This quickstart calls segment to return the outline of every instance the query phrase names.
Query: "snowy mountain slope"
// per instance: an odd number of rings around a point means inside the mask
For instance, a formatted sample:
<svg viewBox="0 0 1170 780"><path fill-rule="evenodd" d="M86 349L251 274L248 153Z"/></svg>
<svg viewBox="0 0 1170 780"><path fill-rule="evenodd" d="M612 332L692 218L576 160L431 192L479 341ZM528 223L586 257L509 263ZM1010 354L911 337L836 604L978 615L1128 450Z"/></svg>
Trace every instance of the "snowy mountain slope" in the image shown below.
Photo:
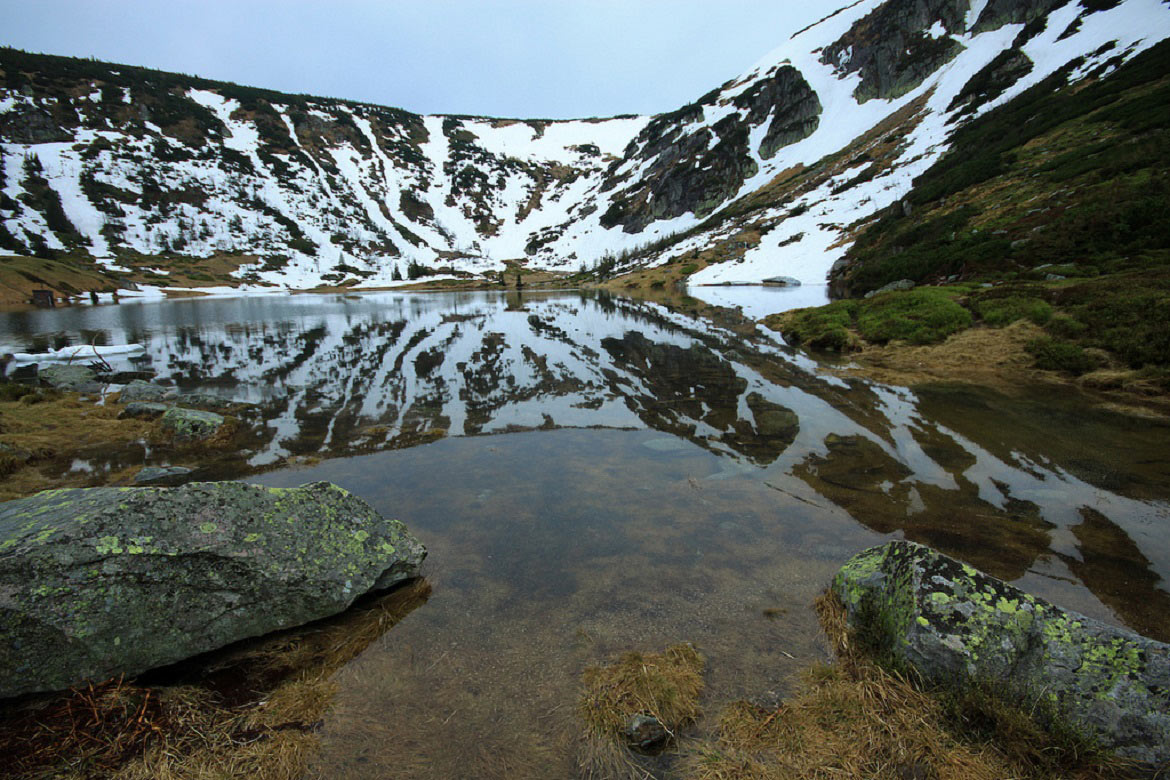
<svg viewBox="0 0 1170 780"><path fill-rule="evenodd" d="M555 122L416 115L397 109L271 92L134 68L0 50L0 250L16 254L91 256L106 265L173 266L174 258L235 257L237 281L299 287L346 280L382 286L425 273L494 274L514 259L532 267L574 271L604 262L620 270L692 259L692 283L755 281L779 274L818 284L848 247L851 226L904 198L913 180L945 152L951 131L1072 63L1071 79L1095 78L1170 35L1170 6L1159 0L1076 0L1030 4L1021 0L859 0L791 38L748 73L674 112L656 116Z"/></svg>

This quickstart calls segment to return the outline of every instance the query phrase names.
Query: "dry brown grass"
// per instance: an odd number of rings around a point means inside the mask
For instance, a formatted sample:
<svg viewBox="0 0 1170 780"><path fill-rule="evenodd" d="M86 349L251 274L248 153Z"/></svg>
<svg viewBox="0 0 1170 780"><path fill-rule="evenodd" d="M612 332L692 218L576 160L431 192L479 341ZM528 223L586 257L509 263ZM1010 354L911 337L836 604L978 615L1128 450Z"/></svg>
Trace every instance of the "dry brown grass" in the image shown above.
<svg viewBox="0 0 1170 780"><path fill-rule="evenodd" d="M84 458L86 451L121 449L143 440L151 440L157 437L154 424L144 420L116 419L122 406L114 404L100 405L78 399L77 394L38 389L18 400L0 401L0 442L20 456L9 455L4 465L5 477L0 486L0 500L10 500L51 488L91 486L95 476L85 472L70 472L66 466L75 458Z"/></svg>
<svg viewBox="0 0 1170 780"><path fill-rule="evenodd" d="M851 356L857 365L846 370L850 373L861 374L880 381L903 385L938 380L969 381L996 387L1014 387L1024 380L1035 380L1044 374L1032 368L1034 357L1024 349L1027 343L1043 335L1042 328L1022 320L1002 328L975 327L953 334L940 344L917 346L895 342L882 346L870 345Z"/></svg>
<svg viewBox="0 0 1170 780"><path fill-rule="evenodd" d="M685 745L684 775L692 780L837 780L852 778L879 780L1006 780L1010 778L1064 778L1084 780L1119 777L1120 767L1077 752L1074 744L1043 732L1030 717L984 693L974 693L949 702L925 692L906 679L879 666L855 645L845 623L844 610L835 597L824 595L815 607L838 658L836 665L818 664L804 670L799 691L776 710L767 710L739 700L726 707L720 715L714 736Z"/></svg>
<svg viewBox="0 0 1170 780"><path fill-rule="evenodd" d="M63 696L10 714L0 726L0 755L6 756L5 775L21 780L103 778L122 780L207 780L227 778L286 780L304 777L318 747L317 732L337 690L332 675L429 597L430 585L423 580L417 580L331 619L233 648L209 657L200 683L153 687L117 680L76 689Z"/></svg>
<svg viewBox="0 0 1170 780"><path fill-rule="evenodd" d="M578 764L583 776L590 778L642 777L647 773L637 765L626 747L622 731L633 716L643 714L655 717L672 736L693 723L700 715L698 700L703 688L702 675L705 663L703 656L690 643L681 643L668 648L662 654L627 652L612 664L588 667L582 674L583 690L577 711L587 730L578 754Z"/></svg>
<svg viewBox="0 0 1170 780"><path fill-rule="evenodd" d="M5 383L1 387L10 388L0 400L0 502L23 497L48 489L126 484L138 470L125 465L136 461L130 454L136 446L140 465L142 443L169 449L180 460L221 457L240 446L241 439L250 432L238 419L229 416L213 437L195 442L179 442L156 421L117 417L125 406L108 398L101 404L80 398L78 394ZM85 461L92 459L99 465L113 453L127 453L121 464L104 471L75 470L69 467L76 460Z"/></svg>
<svg viewBox="0 0 1170 780"><path fill-rule="evenodd" d="M52 289L56 297L88 295L89 291L112 292L120 286L91 260L52 260L28 257L5 256L0 263L0 305L16 305L29 304L34 289Z"/></svg>

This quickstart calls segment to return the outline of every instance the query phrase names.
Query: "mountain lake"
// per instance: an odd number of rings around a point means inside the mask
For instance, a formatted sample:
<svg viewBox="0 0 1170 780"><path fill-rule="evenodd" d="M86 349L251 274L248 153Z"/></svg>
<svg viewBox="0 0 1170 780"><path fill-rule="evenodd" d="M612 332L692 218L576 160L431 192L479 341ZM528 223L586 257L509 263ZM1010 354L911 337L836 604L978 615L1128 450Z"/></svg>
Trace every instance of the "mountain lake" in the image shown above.
<svg viewBox="0 0 1170 780"><path fill-rule="evenodd" d="M153 372L158 380L254 404L247 449L198 466L194 479L244 479L276 487L331 480L405 523L429 548L423 584L415 583L389 630L370 632L363 652L337 669L311 777L570 777L580 730L574 711L583 668L630 650L655 651L689 640L707 657L703 710L711 716L727 701L785 692L799 669L829 656L810 605L840 565L857 551L896 537L926 543L1060 605L1170 641L1170 542L1170 426L1107 410L1064 388L1037 386L1006 395L962 384L901 388L840 376L728 307L698 318L680 307L589 292L510 292L265 295L132 303L0 313L2 351L38 351L73 344L142 344L143 353L108 358L116 369ZM134 465L169 465L168 455L143 443L58 464L91 475L93 484ZM727 307L761 293L723 289L718 302Z"/></svg>

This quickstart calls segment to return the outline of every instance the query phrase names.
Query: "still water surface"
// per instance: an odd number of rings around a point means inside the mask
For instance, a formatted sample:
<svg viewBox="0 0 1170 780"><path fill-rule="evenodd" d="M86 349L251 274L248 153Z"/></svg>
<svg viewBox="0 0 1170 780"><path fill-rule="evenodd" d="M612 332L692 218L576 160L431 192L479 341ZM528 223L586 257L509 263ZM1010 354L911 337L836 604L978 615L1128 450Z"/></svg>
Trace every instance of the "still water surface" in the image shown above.
<svg viewBox="0 0 1170 780"><path fill-rule="evenodd" d="M206 477L240 477L280 487L330 479L407 524L431 550L424 571L431 597L336 674L339 689L323 728L314 775L325 777L570 777L577 731L572 709L581 668L629 649L652 650L690 640L708 657L706 710L733 699L789 689L794 671L825 654L809 604L850 554L893 537L926 542L1059 604L1170 640L1170 428L1095 408L1066 392L1036 387L1010 397L962 386L899 388L835 376L729 312L704 320L658 304L583 294L380 294L304 296L128 304L0 315L0 341L20 352L84 342L145 345L134 366L182 386L253 403L255 435L246 450L201 473ZM95 482L130 461L165 465L168 455L144 447L87 462Z"/></svg>

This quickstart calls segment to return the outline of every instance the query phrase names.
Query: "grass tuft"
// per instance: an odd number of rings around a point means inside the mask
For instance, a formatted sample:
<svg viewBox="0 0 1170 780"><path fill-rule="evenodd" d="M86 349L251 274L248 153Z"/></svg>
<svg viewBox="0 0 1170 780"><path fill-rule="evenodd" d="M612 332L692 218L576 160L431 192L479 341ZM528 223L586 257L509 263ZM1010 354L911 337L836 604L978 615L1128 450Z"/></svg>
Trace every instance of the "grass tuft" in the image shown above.
<svg viewBox="0 0 1170 780"><path fill-rule="evenodd" d="M365 600L341 615L300 628L245 643L207 656L189 670L197 682L150 685L140 681L113 680L72 690L66 694L10 712L0 724L0 755L5 756L5 776L16 780L114 778L118 780L219 780L223 778L254 778L258 780L294 780L305 776L319 743L317 733L337 691L332 675L430 596L430 585L417 579L387 594Z"/></svg>
<svg viewBox="0 0 1170 780"><path fill-rule="evenodd" d="M627 652L612 664L587 667L582 675L583 690L577 712L587 728L577 761L585 777L606 778L641 775L625 744L624 729L632 717L641 713L656 718L672 736L693 723L700 715L698 701L704 687L702 677L705 659L690 643L679 643L659 654Z"/></svg>
<svg viewBox="0 0 1170 780"><path fill-rule="evenodd" d="M833 594L825 593L814 605L837 658L836 664L815 664L803 671L799 690L777 709L765 709L744 701L733 702L721 712L713 735L684 745L683 775L691 780L837 780L848 778L880 780L983 780L1061 778L1072 780L1098 780L1123 776L1124 767L1086 750L1084 743L1042 730L1028 714L1001 701L983 689L958 697L938 697L874 662L847 626L844 608Z"/></svg>

